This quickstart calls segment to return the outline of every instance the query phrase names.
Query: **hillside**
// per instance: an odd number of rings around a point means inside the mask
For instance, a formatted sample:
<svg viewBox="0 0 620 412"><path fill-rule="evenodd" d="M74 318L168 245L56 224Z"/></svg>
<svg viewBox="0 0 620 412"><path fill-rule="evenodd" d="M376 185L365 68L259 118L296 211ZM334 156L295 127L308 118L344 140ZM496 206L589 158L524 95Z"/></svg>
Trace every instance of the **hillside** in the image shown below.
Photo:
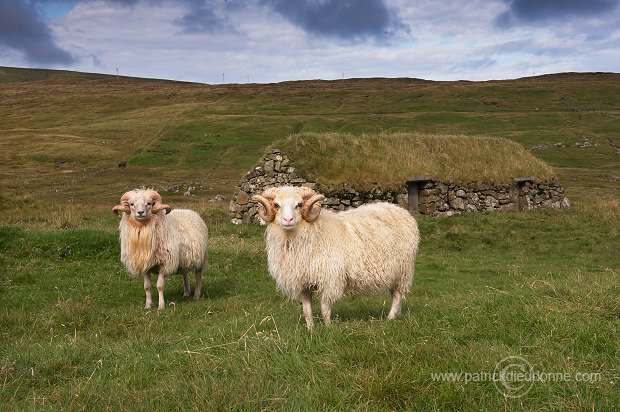
<svg viewBox="0 0 620 412"><path fill-rule="evenodd" d="M153 81L159 81L155 79L138 78L123 76L112 76L104 74L78 72L62 70L42 69L26 69L11 67L0 67L0 83L20 83L47 80L68 81L99 80L109 79L113 77L117 79L127 79L138 82Z"/></svg>
<svg viewBox="0 0 620 412"><path fill-rule="evenodd" d="M17 219L22 202L29 202L33 211L49 212L49 204L103 205L127 189L141 185L149 185L161 190L190 185L197 187L195 201L203 201L218 194L230 195L238 180L269 144L292 133L334 131L343 133L412 132L500 137L515 141L552 166L570 198L586 202L596 199L617 199L620 186L619 138L620 134L620 74L563 74L504 81L476 82L434 82L415 79L357 79L333 81L309 81L259 85L208 85L61 72L18 69L1 69L12 80L0 82L0 184L3 188L0 201L5 210L15 210L6 219Z"/></svg>

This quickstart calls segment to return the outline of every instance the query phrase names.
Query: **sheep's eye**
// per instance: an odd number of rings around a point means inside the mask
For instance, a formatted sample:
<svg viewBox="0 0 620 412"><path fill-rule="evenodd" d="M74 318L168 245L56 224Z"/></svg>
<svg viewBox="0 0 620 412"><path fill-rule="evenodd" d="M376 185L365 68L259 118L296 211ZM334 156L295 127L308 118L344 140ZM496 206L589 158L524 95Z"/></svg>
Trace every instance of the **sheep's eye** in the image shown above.
<svg viewBox="0 0 620 412"><path fill-rule="evenodd" d="M302 207L302 203L300 202L301 203L297 203L296 208L298 209Z"/></svg>
<svg viewBox="0 0 620 412"><path fill-rule="evenodd" d="M133 207L134 205L134 203L130 203L130 206Z"/></svg>
<svg viewBox="0 0 620 412"><path fill-rule="evenodd" d="M276 210L280 208L280 204L276 203L275 202L274 207Z"/></svg>

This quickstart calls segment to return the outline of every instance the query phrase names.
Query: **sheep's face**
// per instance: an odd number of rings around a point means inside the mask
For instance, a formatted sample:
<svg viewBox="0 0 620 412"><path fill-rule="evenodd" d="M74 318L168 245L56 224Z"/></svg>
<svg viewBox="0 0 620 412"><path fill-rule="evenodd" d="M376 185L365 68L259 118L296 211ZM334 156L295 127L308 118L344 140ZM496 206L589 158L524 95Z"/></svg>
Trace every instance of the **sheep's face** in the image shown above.
<svg viewBox="0 0 620 412"><path fill-rule="evenodd" d="M134 196L129 202L131 213L131 217L139 221L143 221L148 220L151 216L153 206L155 202L151 197L152 196L145 195L141 196Z"/></svg>
<svg viewBox="0 0 620 412"><path fill-rule="evenodd" d="M120 205L114 206L113 211L117 213L121 210L128 215L130 219L133 219L139 222L145 222L149 220L153 214L157 214L161 210L165 210L168 214L170 210L170 206L161 203L161 197L156 191L149 189L137 189L125 193L121 198Z"/></svg>
<svg viewBox="0 0 620 412"><path fill-rule="evenodd" d="M285 230L293 230L302 219L301 211L304 201L300 194L294 188L286 188L289 189L280 191L273 201L273 206L275 210L275 215L274 222L279 225Z"/></svg>
<svg viewBox="0 0 620 412"><path fill-rule="evenodd" d="M324 199L323 195L317 194L314 190L304 187L290 187L287 186L279 188L273 188L265 190L260 196L256 195L252 199L260 203L259 210L259 216L268 223L273 223L278 224L284 231L293 231L302 221L312 222L318 218L321 208L320 201Z"/></svg>

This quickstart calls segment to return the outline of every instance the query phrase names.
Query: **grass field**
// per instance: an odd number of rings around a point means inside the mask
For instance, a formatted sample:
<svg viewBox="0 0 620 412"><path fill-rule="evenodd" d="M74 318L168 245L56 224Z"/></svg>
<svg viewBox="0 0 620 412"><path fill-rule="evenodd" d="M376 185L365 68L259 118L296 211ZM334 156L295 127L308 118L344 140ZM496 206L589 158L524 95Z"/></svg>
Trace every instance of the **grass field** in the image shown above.
<svg viewBox="0 0 620 412"><path fill-rule="evenodd" d="M614 411L620 407L620 157L614 145L620 144L620 78L616 75L562 75L501 82L473 83L386 79L215 86L22 71L0 71L0 204L4 212L0 217L0 410L399 410ZM267 273L262 226L231 226L226 205L207 203L217 192L229 196L238 180L271 142L297 132L377 133L381 130L511 138L551 165L575 207L570 210L496 214L468 214L446 218L418 217L422 239L413 286L398 320L385 321L390 302L387 296L347 298L333 306L334 325L306 331L298 304L282 298ZM124 190L143 184L158 188L173 207L188 206L200 211L210 228L210 264L203 283L203 300L183 300L180 276L167 281L167 310L145 310L142 281L131 279L119 260L117 219L110 211ZM202 185L194 198L163 192L166 187L184 182ZM504 382L492 382L495 370L528 373L529 381L513 374Z"/></svg>

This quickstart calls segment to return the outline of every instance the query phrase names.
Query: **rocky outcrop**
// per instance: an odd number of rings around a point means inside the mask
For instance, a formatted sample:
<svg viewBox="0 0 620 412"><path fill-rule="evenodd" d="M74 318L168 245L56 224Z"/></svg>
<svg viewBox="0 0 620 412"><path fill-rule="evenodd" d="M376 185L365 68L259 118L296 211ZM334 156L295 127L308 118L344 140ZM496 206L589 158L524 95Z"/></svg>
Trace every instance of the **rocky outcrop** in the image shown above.
<svg viewBox="0 0 620 412"><path fill-rule="evenodd" d="M326 199L322 203L323 207L339 210L358 207L363 204L383 201L397 204L414 212L432 216L449 215L467 212L524 210L538 208L569 208L570 204L558 182L539 182L529 178L515 179L514 183L509 185L495 185L480 183L459 184L426 179L404 182L402 188L396 191L375 186L368 190L360 190L348 185L336 188L321 185L306 179L298 173L287 155L278 150L271 150L245 175L236 188L233 198L230 203L230 212L233 224L259 223L257 204L251 200L253 195L262 193L266 188L285 185L310 187L325 195Z"/></svg>

